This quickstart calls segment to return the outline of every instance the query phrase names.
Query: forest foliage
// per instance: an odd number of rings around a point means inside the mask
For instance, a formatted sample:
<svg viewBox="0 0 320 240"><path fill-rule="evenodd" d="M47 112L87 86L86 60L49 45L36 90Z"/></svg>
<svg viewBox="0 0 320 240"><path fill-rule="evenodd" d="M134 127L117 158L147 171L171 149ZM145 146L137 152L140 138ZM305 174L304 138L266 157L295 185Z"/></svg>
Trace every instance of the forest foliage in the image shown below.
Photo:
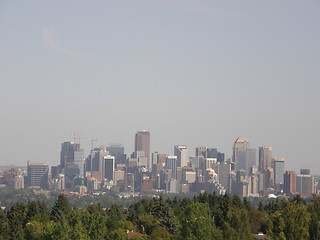
<svg viewBox="0 0 320 240"><path fill-rule="evenodd" d="M68 198L64 195L60 194L56 199L53 207L49 207L44 200L32 200L27 203L17 202L8 209L0 211L0 240L20 240L24 239L41 240L69 239L92 240L108 239L112 240L139 239L153 239L158 240L171 239L175 240L182 239L212 239L221 240L225 239L232 240L255 239L254 234L261 232L267 234L268 239L281 240L320 239L320 198L315 195L308 205L299 195L289 199L277 199L266 204L259 204L258 208L253 208L248 200L235 195L219 195L203 193L191 199L165 198L161 196L150 200L144 199L138 201L125 208L121 205L114 204L109 208L104 208L98 203L94 203L84 208L76 208L72 206Z"/></svg>

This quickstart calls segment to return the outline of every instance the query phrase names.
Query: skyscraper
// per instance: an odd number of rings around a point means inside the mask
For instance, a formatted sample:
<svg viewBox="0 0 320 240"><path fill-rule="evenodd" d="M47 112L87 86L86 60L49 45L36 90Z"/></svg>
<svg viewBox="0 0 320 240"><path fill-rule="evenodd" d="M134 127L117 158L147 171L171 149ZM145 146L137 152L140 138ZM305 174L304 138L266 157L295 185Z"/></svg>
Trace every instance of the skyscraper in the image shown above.
<svg viewBox="0 0 320 240"><path fill-rule="evenodd" d="M38 188L47 189L48 187L48 177L49 167L47 163L41 162L29 162L28 160L27 167L27 179L28 187L34 187Z"/></svg>
<svg viewBox="0 0 320 240"><path fill-rule="evenodd" d="M85 163L84 150L80 148L80 144L72 142L65 142L61 144L60 161L60 167L61 169L65 169L66 173L66 177L70 177L68 172L72 172L71 176L72 175L79 175L84 176L84 165Z"/></svg>
<svg viewBox="0 0 320 240"><path fill-rule="evenodd" d="M295 172L293 171L286 171L284 175L284 193L289 194L295 194L296 192L296 176L297 176Z"/></svg>
<svg viewBox="0 0 320 240"><path fill-rule="evenodd" d="M206 157L206 155L207 147L197 147L195 150L195 155L197 156L201 156Z"/></svg>
<svg viewBox="0 0 320 240"><path fill-rule="evenodd" d="M275 186L282 185L284 184L284 179L285 163L283 158L273 158L272 161L273 161L274 177L274 182Z"/></svg>
<svg viewBox="0 0 320 240"><path fill-rule="evenodd" d="M104 165L103 178L107 179L108 181L113 180L114 180L115 163L115 157L110 155L106 155L108 156L104 156L103 161L104 161Z"/></svg>
<svg viewBox="0 0 320 240"><path fill-rule="evenodd" d="M263 147L259 147L259 170L262 174L263 173L269 168L272 167L272 147L269 147L265 146Z"/></svg>
<svg viewBox="0 0 320 240"><path fill-rule="evenodd" d="M251 168L256 165L256 149L254 149L250 148L250 145L247 139L239 137L236 140L233 147L233 161L235 165L235 167L237 171L242 170L240 169L245 170L246 175L249 175L250 171L250 167Z"/></svg>
<svg viewBox="0 0 320 240"><path fill-rule="evenodd" d="M219 181L221 184L226 190L229 194L231 191L231 186L230 177L231 169L231 165L230 163L222 162L219 167L219 173L218 178L219 176Z"/></svg>
<svg viewBox="0 0 320 240"><path fill-rule="evenodd" d="M224 162L225 158L225 154L220 152L218 152L217 148L198 147L197 147L195 150L195 155L198 156L202 156L206 158L216 158L218 162Z"/></svg>
<svg viewBox="0 0 320 240"><path fill-rule="evenodd" d="M175 179L177 178L177 160L178 162L177 156L167 156L166 159L166 168L167 166L169 170L170 169L172 173L171 177Z"/></svg>
<svg viewBox="0 0 320 240"><path fill-rule="evenodd" d="M147 158L147 168L150 172L152 170L152 166L150 154L150 134L148 131L144 130L142 131L138 131L135 136L135 153L137 157L137 154L141 155L141 152L143 152L145 157Z"/></svg>
<svg viewBox="0 0 320 240"><path fill-rule="evenodd" d="M189 159L189 155L187 146L183 145L177 145L175 146L174 147L174 155L177 156L177 167L183 167L188 165Z"/></svg>
<svg viewBox="0 0 320 240"><path fill-rule="evenodd" d="M89 156L86 161L86 168L87 172L91 172L91 176L94 176L95 174L95 178L99 181L102 181L104 177L104 171L105 171L104 167L105 165L104 158L109 155L107 151L105 149L95 148L96 149L92 150Z"/></svg>
<svg viewBox="0 0 320 240"><path fill-rule="evenodd" d="M313 176L309 175L302 175L302 174L296 176L296 189L297 193L302 194L312 194L316 192L316 186L315 179Z"/></svg>
<svg viewBox="0 0 320 240"><path fill-rule="evenodd" d="M106 149L109 153L110 155L115 157L115 163L118 164L124 164L126 161L126 154L124 152L124 148L122 144L110 144Z"/></svg>

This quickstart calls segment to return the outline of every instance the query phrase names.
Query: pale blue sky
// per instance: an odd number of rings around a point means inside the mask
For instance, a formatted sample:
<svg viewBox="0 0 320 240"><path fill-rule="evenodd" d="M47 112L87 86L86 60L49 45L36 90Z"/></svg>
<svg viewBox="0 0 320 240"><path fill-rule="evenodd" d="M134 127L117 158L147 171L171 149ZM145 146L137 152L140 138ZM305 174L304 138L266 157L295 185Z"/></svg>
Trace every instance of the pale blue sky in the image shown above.
<svg viewBox="0 0 320 240"><path fill-rule="evenodd" d="M273 147L274 157L285 157L287 169L297 170L301 167L310 167L314 173L320 173L318 148L320 131L319 91L320 87L320 1L252 1L174 0L60 1L32 0L28 1L0 0L0 104L1 114L0 137L0 163L24 164L28 161L47 161L51 164L59 164L60 142L72 140L71 132L75 132L82 137L81 143L88 152L91 139L99 139L98 146L114 142L123 143L128 154L133 151L134 134L137 130L146 129L151 132L152 150L172 154L174 144L187 144L192 155L196 146L216 147L231 157L232 144L238 136L246 137L254 147L268 145Z"/></svg>

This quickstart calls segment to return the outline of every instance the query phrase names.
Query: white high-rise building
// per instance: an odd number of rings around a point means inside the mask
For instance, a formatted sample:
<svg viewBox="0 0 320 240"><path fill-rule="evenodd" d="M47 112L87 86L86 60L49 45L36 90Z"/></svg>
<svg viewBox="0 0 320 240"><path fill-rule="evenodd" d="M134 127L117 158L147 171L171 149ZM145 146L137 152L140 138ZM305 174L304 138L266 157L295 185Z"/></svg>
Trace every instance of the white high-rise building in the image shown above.
<svg viewBox="0 0 320 240"><path fill-rule="evenodd" d="M179 167L183 167L188 165L189 159L189 154L187 146L183 145L178 145L174 146L174 155L177 156L177 166Z"/></svg>

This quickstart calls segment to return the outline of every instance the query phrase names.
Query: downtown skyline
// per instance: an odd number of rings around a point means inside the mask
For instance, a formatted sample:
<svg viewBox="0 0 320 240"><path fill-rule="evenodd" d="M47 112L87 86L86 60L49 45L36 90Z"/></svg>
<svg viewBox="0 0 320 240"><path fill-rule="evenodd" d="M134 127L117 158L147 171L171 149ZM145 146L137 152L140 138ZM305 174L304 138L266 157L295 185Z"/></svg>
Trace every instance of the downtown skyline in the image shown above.
<svg viewBox="0 0 320 240"><path fill-rule="evenodd" d="M195 155L191 155L187 145L174 145L174 154L155 152L150 157L150 132L143 130L135 133L135 151L127 155L123 146L119 144L112 144L107 147L96 147L92 143L90 154L86 155L79 142L65 142L61 143L60 162L51 166L46 162L27 162L27 173L14 167L2 172L1 184L9 187L18 188L37 188L55 190L74 190L81 195L85 193L95 191L99 189L107 189L119 192L143 192L160 191L173 193L186 192L199 192L206 191L210 193L224 194L226 192L246 197L268 196L274 194L281 196L289 196L296 193L306 196L318 192L317 176L308 169L300 169L300 174L287 170L284 158L275 157L272 153L272 147L259 147L259 155L246 138L240 136L234 141L232 158L226 158L224 153L215 147L200 146L195 149Z"/></svg>
<svg viewBox="0 0 320 240"><path fill-rule="evenodd" d="M170 146L166 146L167 151L161 151L153 143L153 135L151 131L145 130L141 130L137 132L133 138L131 146L133 147L129 148L121 142L114 142L102 143L97 139L90 139L86 137L81 138L81 136L77 135L75 132L71 134L69 139L61 142L72 142L80 145L79 147L81 148L85 157L90 155L91 150L97 148L101 148L105 149L111 146L122 146L124 149L124 153L128 156L137 152L140 148L136 148L135 146L137 139L138 133L142 134L147 133L150 146L150 160L147 160L152 162L151 155L156 152L162 154L169 156L175 156L175 148L181 146L187 148L187 152L190 158L196 156L196 148L202 147L211 148L215 148L226 155L224 157L227 162L227 160L234 161L233 159L234 153L232 153L234 148L234 141L239 139L243 139L250 142L250 149L254 150L255 162L254 166L260 169L259 161L260 149L270 148L271 152L270 161L272 156L272 159L283 159L285 162L285 170L291 171L292 170L298 172L302 169L306 168L311 170L311 175L320 175L315 169L311 168L306 164L301 163L296 169L290 165L290 161L284 156L280 156L276 154L272 146L266 145L260 145L258 146L249 139L245 138L247 137L239 136L237 137L231 142L229 151L225 151L217 145L208 145L200 144L192 146L182 143L174 143ZM61 157L59 153L60 152L61 144L58 144L58 148L57 157L53 162L46 160L27 160L33 162L47 162L51 166L59 164ZM14 164L12 165L23 166L26 164L26 160L20 164ZM13 163L4 163L0 165L9 165ZM271 166L269 162L269 167Z"/></svg>

